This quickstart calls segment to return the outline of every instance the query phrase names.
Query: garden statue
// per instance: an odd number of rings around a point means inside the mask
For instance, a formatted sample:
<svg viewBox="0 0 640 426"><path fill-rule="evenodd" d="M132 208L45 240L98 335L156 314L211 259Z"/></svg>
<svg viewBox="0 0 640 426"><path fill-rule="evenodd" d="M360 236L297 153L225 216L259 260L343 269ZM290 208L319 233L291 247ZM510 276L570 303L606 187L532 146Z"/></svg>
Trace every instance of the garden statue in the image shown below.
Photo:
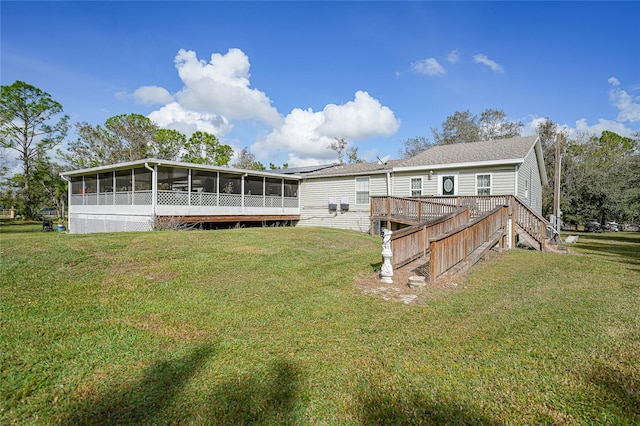
<svg viewBox="0 0 640 426"><path fill-rule="evenodd" d="M382 253L383 261L380 274L381 278L381 282L388 283L392 283L393 269L391 262L392 255L391 244L391 239L392 231L391 231L383 227L383 234Z"/></svg>

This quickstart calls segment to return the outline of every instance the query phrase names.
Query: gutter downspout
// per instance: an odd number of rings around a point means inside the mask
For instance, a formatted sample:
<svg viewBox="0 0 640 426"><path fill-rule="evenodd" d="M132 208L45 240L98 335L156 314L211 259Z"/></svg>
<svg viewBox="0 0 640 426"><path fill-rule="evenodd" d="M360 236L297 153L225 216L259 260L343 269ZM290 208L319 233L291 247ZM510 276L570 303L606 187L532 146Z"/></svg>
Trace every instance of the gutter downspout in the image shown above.
<svg viewBox="0 0 640 426"><path fill-rule="evenodd" d="M157 177L155 168L150 167L148 163L149 162L145 162L144 167L150 171L151 171L152 175L152 218L155 224L156 215L157 197Z"/></svg>
<svg viewBox="0 0 640 426"><path fill-rule="evenodd" d="M391 192L391 172L389 171L388 170L386 174L387 180L387 196L391 196L393 195Z"/></svg>
<svg viewBox="0 0 640 426"><path fill-rule="evenodd" d="M71 190L72 192L71 184L71 179L68 177L64 175L60 174L60 177L68 183L67 206L68 209L70 209L71 203ZM64 209L63 207L62 215L64 221L65 214Z"/></svg>

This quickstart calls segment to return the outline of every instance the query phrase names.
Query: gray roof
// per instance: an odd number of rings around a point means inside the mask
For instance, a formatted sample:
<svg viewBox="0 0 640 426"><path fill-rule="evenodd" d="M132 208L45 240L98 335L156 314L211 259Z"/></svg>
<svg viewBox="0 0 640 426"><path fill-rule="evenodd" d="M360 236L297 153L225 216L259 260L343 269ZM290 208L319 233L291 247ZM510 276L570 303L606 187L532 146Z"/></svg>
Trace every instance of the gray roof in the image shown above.
<svg viewBox="0 0 640 426"><path fill-rule="evenodd" d="M377 161L376 162L364 163L342 164L334 165L333 167L306 174L304 177L314 177L337 176L383 173L387 171L392 171L392 168L400 164L402 160L391 160L384 164Z"/></svg>
<svg viewBox="0 0 640 426"><path fill-rule="evenodd" d="M525 158L536 142L539 136L528 136L526 137L520 137L490 141L482 141L478 142L435 146L409 159L405 160L396 167L407 167L433 166L438 165L513 160L521 160Z"/></svg>
<svg viewBox="0 0 640 426"><path fill-rule="evenodd" d="M337 163L328 164L309 166L304 166L281 169L265 170L268 172L283 174L305 174L333 167L339 164Z"/></svg>

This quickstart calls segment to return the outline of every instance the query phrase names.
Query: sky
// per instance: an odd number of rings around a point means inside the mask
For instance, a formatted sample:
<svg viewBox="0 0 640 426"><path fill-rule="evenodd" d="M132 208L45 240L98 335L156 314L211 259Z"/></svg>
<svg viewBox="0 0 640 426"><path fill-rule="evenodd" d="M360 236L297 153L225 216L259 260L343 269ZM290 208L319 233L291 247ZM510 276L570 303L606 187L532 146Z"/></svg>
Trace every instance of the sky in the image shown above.
<svg viewBox="0 0 640 426"><path fill-rule="evenodd" d="M422 136L432 139L431 131L457 110L478 114L489 108L504 110L509 120L523 122L525 134L533 134L536 124L548 117L572 135L583 131L598 135L605 129L627 136L640 128L640 2L291 2L57 1L0 1L0 81L3 86L20 79L43 90L60 102L73 123L103 124L111 116L133 113L145 114L161 127L178 129L188 136L196 130L211 132L238 152L246 146L262 164L301 166L331 163L338 155L327 146L337 138L345 138L365 161L387 156L397 159L406 139Z"/></svg>

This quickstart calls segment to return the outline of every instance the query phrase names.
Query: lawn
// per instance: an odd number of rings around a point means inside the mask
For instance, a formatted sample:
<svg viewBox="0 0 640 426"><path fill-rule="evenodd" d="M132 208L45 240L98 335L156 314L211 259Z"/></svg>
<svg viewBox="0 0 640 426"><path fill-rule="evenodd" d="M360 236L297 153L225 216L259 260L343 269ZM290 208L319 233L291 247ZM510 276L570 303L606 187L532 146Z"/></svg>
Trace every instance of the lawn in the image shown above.
<svg viewBox="0 0 640 426"><path fill-rule="evenodd" d="M356 277L372 272L380 261L380 238L332 229L284 228L79 235L39 232L39 225L1 224L0 233L0 424L569 424L639 424L640 410L640 233L583 234L569 255L512 250L473 270L457 290L415 305L380 300L354 287Z"/></svg>

